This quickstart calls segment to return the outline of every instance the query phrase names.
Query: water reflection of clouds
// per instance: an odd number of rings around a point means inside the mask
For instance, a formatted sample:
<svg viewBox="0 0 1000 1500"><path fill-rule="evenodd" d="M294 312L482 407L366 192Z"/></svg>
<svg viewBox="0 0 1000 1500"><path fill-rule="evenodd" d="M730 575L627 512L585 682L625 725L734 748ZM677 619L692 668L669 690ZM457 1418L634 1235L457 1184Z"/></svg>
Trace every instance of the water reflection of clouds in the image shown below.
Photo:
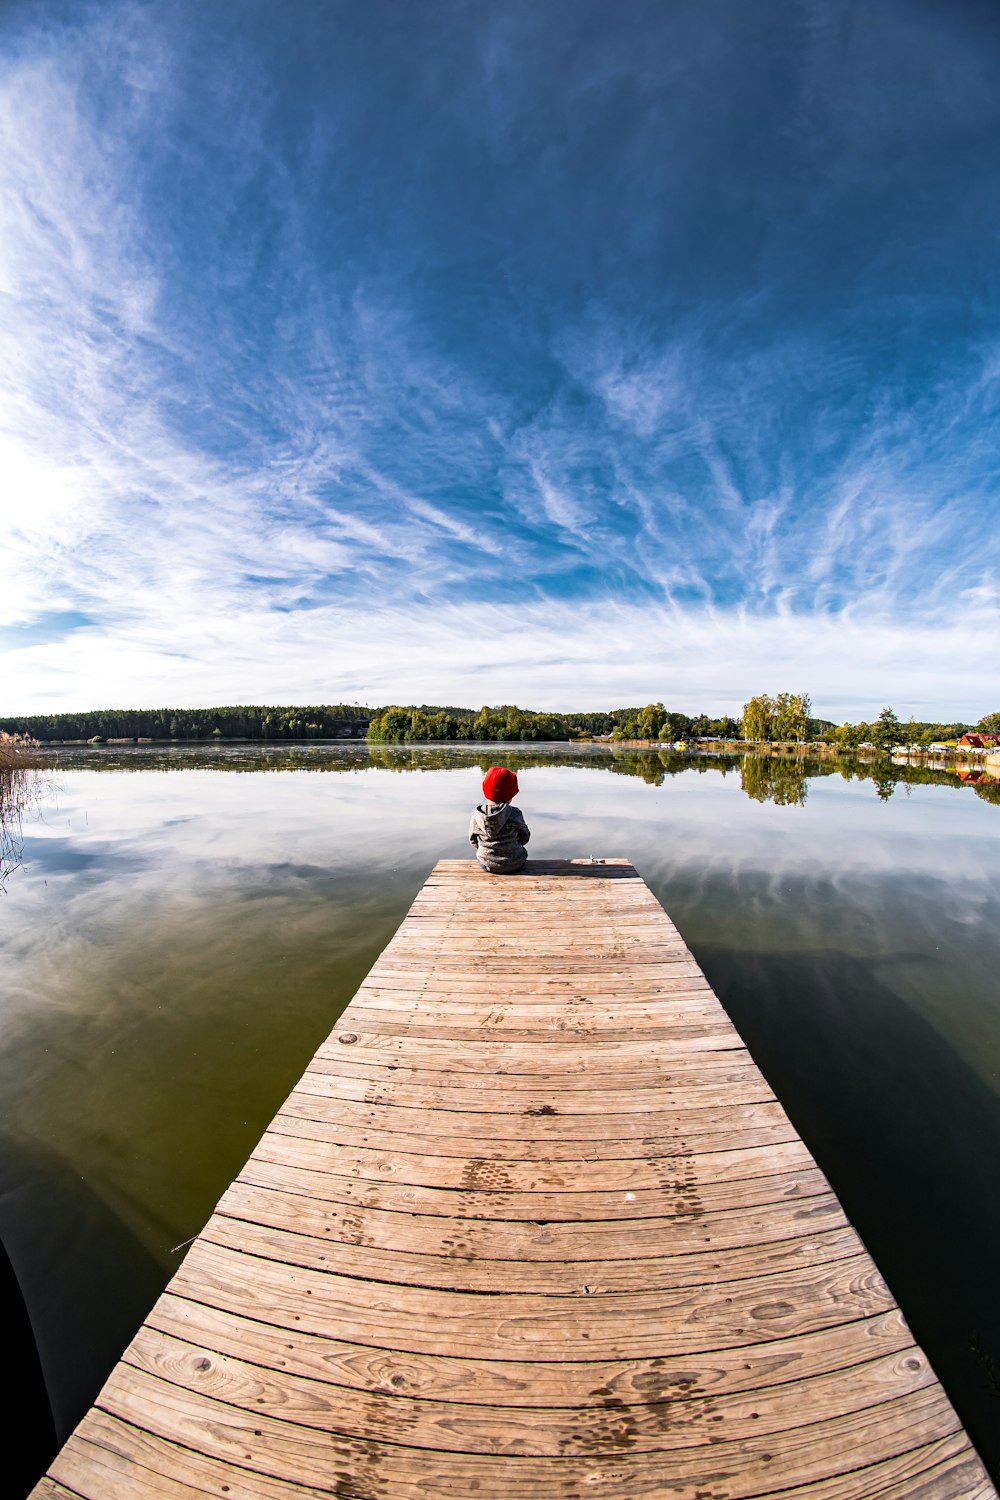
<svg viewBox="0 0 1000 1500"><path fill-rule="evenodd" d="M53 835L48 837L25 836L22 845L22 859L25 866L46 878L62 875L86 876L90 880L114 879L126 874L132 874L150 864L150 858L135 851L122 851L106 843L90 849L81 848L66 835Z"/></svg>
<svg viewBox="0 0 1000 1500"><path fill-rule="evenodd" d="M62 772L58 802L46 809L46 824L31 829L27 866L6 899L20 916L7 945L8 1019L14 1009L32 1010L32 984L21 987L22 1005L13 1005L19 968L46 967L45 1007L75 1004L66 965L83 963L90 972L87 1004L103 1008L101 974L135 944L138 923L200 953L204 965L232 966L231 947L248 922L308 935L317 924L344 931L391 886L405 906L436 859L470 857L466 834L470 808L480 797L481 767L465 758L451 769L420 775L365 769L364 774L320 776L300 770L261 776L189 769L176 775ZM632 859L692 939L708 940L698 913L711 913L711 936L743 951L804 949L834 943L845 953L907 951L906 931L936 932L954 956L954 943L971 939L972 955L956 965L961 973L975 966L982 932L1000 924L1000 875L993 872L992 809L947 787L916 786L911 797L880 803L869 783L817 779L804 806L786 807L747 798L737 777L691 770L654 785L600 768L547 763L522 770L520 803L534 835L528 852L538 857L624 856Z"/></svg>
<svg viewBox="0 0 1000 1500"><path fill-rule="evenodd" d="M167 1266L170 1248L197 1229L398 922L436 859L471 857L466 834L470 809L481 797L482 762L508 758L498 746L429 758L406 749L392 771L371 766L362 749L343 759L352 772L323 776L302 768L255 775L189 767L173 774L60 769L58 789L29 828L30 857L3 899L0 1104L14 1134L42 1144L116 1210L125 1234ZM564 765L556 749L519 768L521 806L534 835L528 852L543 857L626 855L635 862L726 999L727 984L751 1019L758 1004L770 1005L779 1035L826 1007L835 1027L838 983L857 987L857 1012L892 1001L897 1017L919 1016L984 1081L1000 1037L993 976L1000 965L1000 876L993 858L995 809L956 788L915 784L910 797L880 802L871 783L816 777L803 806L784 806L747 797L738 774L688 768L655 784L631 774L608 774L608 759ZM844 1043L846 1065L867 1046L861 1033ZM37 1182L37 1194L59 1194L58 1183ZM74 1287L74 1267L59 1268Z"/></svg>
<svg viewBox="0 0 1000 1500"><path fill-rule="evenodd" d="M424 775L379 771L319 777L302 770L259 776L195 770L172 776L61 772L58 825L31 831L31 853L37 864L60 868L58 855L46 845L60 843L69 869L75 859L94 872L125 860L141 886L142 869L154 883L165 869L171 880L228 881L250 877L267 866L422 865L470 853L465 837L469 809L480 798L480 767L466 764ZM520 805L534 831L534 850L554 856L624 853L642 863L808 872L838 879L860 870L939 874L946 867L949 881L981 887L995 848L990 807L949 787L915 786L911 796L880 803L870 784L829 777L812 780L806 804L790 807L748 799L736 777L692 770L665 779L659 786L604 770L552 764L522 770Z"/></svg>
<svg viewBox="0 0 1000 1500"><path fill-rule="evenodd" d="M981 888L998 880L989 872L996 843L990 808L942 787L916 787L911 798L881 804L868 785L828 778L814 783L808 800L802 807L784 807L747 799L736 780L691 772L670 779L657 788L627 777L603 778L583 772L564 773L545 767L524 776L524 808L532 827L559 826L552 853L591 852L589 845L601 838L596 852L620 852L656 869L702 867L789 877L793 874L842 880L863 871L894 873L904 879L921 872ZM537 786L544 811L533 820L528 804ZM567 830L575 824L586 831L583 850Z"/></svg>

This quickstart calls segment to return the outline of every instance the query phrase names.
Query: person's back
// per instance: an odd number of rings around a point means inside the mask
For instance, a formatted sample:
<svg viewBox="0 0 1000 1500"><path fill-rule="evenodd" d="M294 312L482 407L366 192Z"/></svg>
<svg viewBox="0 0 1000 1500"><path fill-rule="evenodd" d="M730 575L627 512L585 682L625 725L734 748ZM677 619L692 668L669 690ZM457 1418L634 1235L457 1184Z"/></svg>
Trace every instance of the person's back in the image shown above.
<svg viewBox="0 0 1000 1500"><path fill-rule="evenodd" d="M475 808L470 822L469 837L481 865L490 873L515 873L523 867L527 858L526 847L530 834L522 813L511 805L511 800L519 791L516 775L504 767L491 767L483 781L483 790L486 801Z"/></svg>

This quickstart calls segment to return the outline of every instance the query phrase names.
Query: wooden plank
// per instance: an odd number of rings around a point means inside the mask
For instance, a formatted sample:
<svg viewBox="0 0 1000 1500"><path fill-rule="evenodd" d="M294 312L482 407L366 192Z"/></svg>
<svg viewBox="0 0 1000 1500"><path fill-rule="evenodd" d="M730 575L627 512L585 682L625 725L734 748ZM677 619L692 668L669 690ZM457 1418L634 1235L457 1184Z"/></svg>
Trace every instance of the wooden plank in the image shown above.
<svg viewBox="0 0 1000 1500"><path fill-rule="evenodd" d="M322 1171L335 1180L349 1177L355 1180L480 1192L488 1189L508 1196L513 1193L582 1198L586 1194L612 1194L617 1208L624 1192L655 1192L663 1187L665 1177L670 1173L706 1184L782 1175L813 1167L812 1158L800 1139L776 1147L740 1148L720 1152L686 1153L610 1163L581 1161L570 1166L520 1162L516 1160L439 1157L429 1150L419 1155L390 1154L383 1148L325 1146L314 1139L272 1129L256 1148L252 1159Z"/></svg>
<svg viewBox="0 0 1000 1500"><path fill-rule="evenodd" d="M502 1453L512 1457L594 1453L679 1451L706 1443L710 1424L722 1417L728 1442L784 1432L802 1425L801 1391L794 1382L736 1396L688 1396L683 1399L634 1404L626 1408L506 1407L502 1432L498 1432L491 1409L448 1400L430 1400L401 1391L377 1396L283 1373L279 1378L258 1364L231 1356L207 1355L204 1347L143 1328L125 1353L124 1364L191 1393L204 1395L257 1416L261 1405L285 1422L348 1436L454 1453ZM813 1395L827 1417L846 1415L934 1385L936 1380L924 1356L912 1349L813 1378ZM573 1425L573 1446L567 1446L566 1432Z"/></svg>
<svg viewBox="0 0 1000 1500"><path fill-rule="evenodd" d="M682 1167L695 1170L700 1181L717 1181L776 1174L813 1164L803 1142L796 1138L774 1146L737 1146L734 1136L732 1149L698 1152L676 1150L672 1153L611 1160L601 1158L576 1160L569 1164L551 1161L529 1162L515 1158L438 1155L425 1138L423 1150L407 1153L385 1143L348 1148L341 1142L318 1143L323 1138L301 1127L280 1128L289 1122L279 1118L254 1153L254 1158L307 1164L317 1170L326 1170L326 1161L341 1174L379 1182L394 1181L453 1189L492 1188L502 1191L542 1193L655 1190L662 1185L664 1174ZM287 1139L295 1156L285 1155L281 1143Z"/></svg>
<svg viewBox="0 0 1000 1500"><path fill-rule="evenodd" d="M287 1191L346 1206L381 1208L401 1214L437 1215L449 1219L459 1214L469 1218L537 1221L542 1211L548 1222L611 1220L620 1224L650 1218L701 1219L707 1214L725 1210L755 1208L766 1204L805 1200L830 1194L828 1184L816 1167L729 1182L701 1183L681 1166L664 1173L657 1190L540 1194L497 1191L489 1187L488 1164L481 1171L482 1187L473 1186L458 1192L401 1183L371 1183L333 1173L268 1161L255 1154L242 1169L237 1182ZM291 1138L280 1137L288 1145Z"/></svg>
<svg viewBox="0 0 1000 1500"><path fill-rule="evenodd" d="M206 1495L237 1500L330 1500L331 1490L313 1488L255 1474L237 1463L221 1462L204 1452L166 1441L135 1424L124 1422L95 1407L90 1411L52 1465L52 1472L59 1475L84 1500L203 1500ZM341 1496L352 1492L342 1487Z"/></svg>
<svg viewBox="0 0 1000 1500"><path fill-rule="evenodd" d="M400 1486L376 1466L378 1450L374 1450L367 1465L362 1454L351 1469L341 1463L329 1466L327 1486L321 1489L280 1479L167 1440L96 1408L58 1461L61 1471L72 1473L80 1488L73 1492L92 1500L198 1500L205 1494L234 1496L241 1500L329 1500L331 1494L358 1500L382 1500L383 1496L403 1496L410 1500L447 1495L456 1500L481 1492L459 1477L457 1486L420 1490L418 1478ZM780 1492L818 1500L943 1500L984 1500L994 1492L976 1486L976 1463L963 1436L949 1435L848 1473L833 1480ZM637 1489L629 1479L632 1470L618 1460L585 1466L584 1489L575 1487L578 1474L566 1473L567 1485L548 1492L564 1498L581 1494L674 1496L687 1500L720 1494L717 1488L657 1474L653 1488ZM490 1465L508 1485L493 1492L517 1500L531 1500L532 1477L517 1460L501 1458ZM935 1483L945 1464L964 1466L967 1489L918 1489L924 1474ZM768 1490L759 1500L768 1500L778 1492ZM563 1462L549 1461L565 1473ZM477 1460L482 1469L490 1460Z"/></svg>
<svg viewBox="0 0 1000 1500"><path fill-rule="evenodd" d="M655 1147L657 1142L675 1140L713 1125L734 1130L776 1120L778 1108L771 1093L736 1104L730 1097L720 1110L715 1094L707 1103L692 1105L686 1090L673 1108L621 1114L608 1109L603 1116L570 1114L562 1112L540 1114L443 1111L433 1122L435 1140L484 1139L503 1155L511 1154L506 1142L518 1141L518 1155L530 1144L551 1143L554 1159L571 1148L588 1157L608 1142L609 1154L621 1154L610 1149L613 1141L630 1156L642 1153L635 1141ZM286 1112L356 1128L403 1132L421 1131L427 1140L428 1113L396 1103L390 1107L354 1100L343 1100L297 1086L282 1108Z"/></svg>
<svg viewBox="0 0 1000 1500"><path fill-rule="evenodd" d="M373 993L402 991L459 1000L466 995L470 1000L511 997L532 1004L574 997L591 1000L605 998L630 1005L647 1001L667 1002L670 1008L663 1011L665 1021L670 1018L675 1004L679 1015L685 1001L689 1007L697 1002L705 1014L712 1011L711 991L696 975L666 976L661 968L651 968L649 974L624 976L620 979L604 974L589 979L578 971L562 975L551 974L543 981L537 981L529 974L460 971L454 976L436 971L429 983L426 972L415 965L413 971L395 974L388 968L379 971L375 982L358 990L359 999Z"/></svg>
<svg viewBox="0 0 1000 1500"><path fill-rule="evenodd" d="M255 1222L276 1227L313 1225L303 1232L329 1235L358 1244L467 1258L566 1262L620 1259L625 1245L629 1255L637 1259L700 1252L710 1245L720 1251L736 1246L769 1244L778 1239L799 1237L847 1223L840 1205L832 1193L710 1214L586 1220L538 1218L516 1220L492 1216L472 1217L457 1202L452 1215L430 1215L357 1204L348 1205L271 1185L258 1186L237 1180L220 1200L218 1211L233 1217L253 1216Z"/></svg>
<svg viewBox="0 0 1000 1500"><path fill-rule="evenodd" d="M781 1500L849 1500L860 1495L866 1500L987 1500L994 1493L977 1458L970 1451L967 1438L959 1433L913 1450L901 1456L817 1482L779 1491ZM777 1500L778 1492L771 1491L758 1500Z"/></svg>
<svg viewBox="0 0 1000 1500"><path fill-rule="evenodd" d="M742 1072L756 1071L731 1027L703 1022L688 1023L674 1026L672 1038L658 1038L659 1070L647 1065L630 1087L651 1086L662 1072L693 1067L709 1068L717 1062L731 1066L738 1065ZM336 1043L313 1056L308 1072L353 1072L359 1067L362 1054ZM525 1019L533 1024L538 1021L551 1023L567 1013L566 1007L544 1008L541 1015L526 1013L516 1006L468 1007L469 1012L489 1016L493 1025L497 1024L496 1009L503 1009L503 1020L516 1027ZM426 1013L445 1019L449 1013L439 1004L420 1003L413 1006L413 1015ZM589 1020L593 1013L620 1027L621 1017L595 1007L592 1011L579 1011L579 1020ZM560 1068L550 1061L546 1071L564 1083L573 1081L564 1067ZM394 1007L384 1003L364 1009L394 1015ZM409 1067L406 1073L456 1071L439 1068L428 1070ZM467 1075L459 1072L455 1081L468 1087ZM603 1086L614 1087L616 1077L608 1077ZM371 1059L368 1064L369 1071L379 1065ZM399 1071L399 1064L388 1064L392 1071ZM624 1092L624 1086L619 1081L619 1092ZM440 1077L430 1081L441 1082Z"/></svg>
<svg viewBox="0 0 1000 1500"><path fill-rule="evenodd" d="M808 1382L812 1377L911 1349L913 1338L896 1309L857 1323L841 1324L815 1333L768 1341L752 1347L702 1351L695 1356L573 1360L519 1359L508 1353L457 1361L445 1355L366 1346L297 1329L282 1339L281 1355L290 1374L389 1396L404 1391L433 1400L452 1399L497 1410L497 1428L503 1430L507 1406L602 1407L674 1400L693 1395L745 1393L791 1382ZM153 1308L146 1325L206 1349L275 1368L275 1325L166 1293Z"/></svg>
<svg viewBox="0 0 1000 1500"><path fill-rule="evenodd" d="M773 1096L759 1073L742 1073L738 1079L727 1078L724 1066L697 1078L687 1087L679 1077L637 1093L607 1091L598 1094L585 1087L539 1090L533 1095L521 1095L514 1101L504 1089L467 1089L461 1099L454 1099L454 1090L409 1088L403 1083L394 1088L390 1099L363 1082L308 1070L297 1085L298 1091L319 1094L327 1098L428 1112L440 1111L448 1114L501 1113L511 1119L563 1115L615 1117L636 1114L648 1117L685 1108L706 1109L714 1103L719 1109L766 1101Z"/></svg>
<svg viewBox="0 0 1000 1500"><path fill-rule="evenodd" d="M793 1484L826 1477L835 1464L875 1462L899 1449L954 1434L958 1420L936 1384L842 1416L777 1433L636 1454L625 1440L606 1439L612 1451L579 1454L573 1445L559 1457L445 1452L346 1437L330 1429L319 1431L259 1413L250 1414L206 1396L119 1364L101 1394L101 1409L159 1436L261 1474L320 1488L341 1465L361 1493L383 1496L488 1496L495 1500L531 1493L562 1497L589 1483L592 1492L607 1492L662 1496L664 1484L707 1485L724 1475L729 1497L758 1495L778 1470Z"/></svg>
<svg viewBox="0 0 1000 1500"><path fill-rule="evenodd" d="M197 1240L171 1284L179 1296L196 1297L222 1310L243 1311L263 1321L277 1321L315 1333L378 1346L391 1310L394 1347L418 1353L446 1352L453 1356L475 1358L486 1349L502 1346L514 1356L572 1359L683 1355L705 1348L741 1347L866 1318L893 1307L892 1299L870 1259L862 1253L821 1267L807 1267L785 1273L778 1285L767 1276L715 1282L699 1291L626 1292L594 1297L562 1299L515 1292L499 1297L396 1286L388 1303L383 1289L373 1298L371 1288L350 1278L285 1265Z"/></svg>
<svg viewBox="0 0 1000 1500"><path fill-rule="evenodd" d="M821 1265L858 1254L863 1247L850 1227L839 1227L798 1238L783 1237L771 1243L649 1257L557 1262L490 1258L464 1254L405 1251L397 1243L385 1249L358 1244L355 1229L341 1230L342 1216L323 1224L320 1213L302 1212L291 1231L282 1224L271 1227L234 1213L231 1203L227 1213L214 1215L202 1232L202 1240L278 1261L372 1281L444 1290L493 1293L527 1292L554 1296L594 1295L622 1291L650 1291L698 1286L720 1277L731 1281L756 1274L777 1275L790 1268Z"/></svg>
<svg viewBox="0 0 1000 1500"><path fill-rule="evenodd" d="M687 1114L682 1128L677 1120L672 1133L631 1139L595 1138L589 1141L548 1139L520 1140L515 1151L519 1162L600 1161L646 1159L655 1156L669 1157L691 1151L720 1151L755 1146L782 1144L799 1139L781 1110L771 1119L765 1113L771 1106L757 1105L731 1111L721 1119L717 1111ZM344 1118L339 1104L313 1095L291 1096L271 1123L270 1130L350 1146L380 1145L390 1155L420 1154L427 1149L428 1135L354 1125ZM434 1153L476 1160L509 1160L501 1141L485 1135L465 1137L433 1135ZM326 1109L332 1113L329 1118L316 1118Z"/></svg>
<svg viewBox="0 0 1000 1500"><path fill-rule="evenodd" d="M521 1007L528 1019L544 1017L546 1010L559 1017L565 1004L614 1011L619 1015L619 1027L627 1029L622 1043L645 1045L645 1037L627 1033L631 1020L640 1021L646 1011L653 1010L667 1040L683 1026L696 1025L704 1019L721 1020L718 1010L712 1008L709 998L686 987L683 994L652 985L643 990L631 985L627 996L611 987L595 987L589 991L577 984L534 991L517 990L514 986L498 987L494 982L480 987L463 984L454 988L420 986L408 992L396 986L360 991L350 1010L352 1023L358 1011L375 1012L388 1010L396 1022L396 1035L407 1035L411 1007L418 1005L425 1010L441 1009L452 1016L468 1026L465 1010L487 1012L495 1008ZM514 1041L505 1036L485 1039L496 1041ZM552 1039L565 1045L567 1039L555 1035ZM355 1032L364 1029L354 1025Z"/></svg>
<svg viewBox="0 0 1000 1500"><path fill-rule="evenodd" d="M543 1045L550 1041L564 1041L567 1037L587 1039L587 1043L622 1042L634 1037L636 1033L623 1018L619 1025L590 1025L570 1015L556 1023L555 1028L548 1023L518 1030L504 1028L503 1036L519 1041ZM444 1024L418 1017L411 1019L404 1028L395 1020L376 1019L376 1013L359 1012L356 1019L358 1029L363 1024L364 1030L397 1036L404 1035L428 1041L473 1042L485 1035L498 1035L496 1031L484 1031L484 1026L464 1026L457 1022ZM648 1024L640 1032L644 1039L668 1039L674 1034L673 1027ZM491 1023L499 1026L501 1017ZM354 1012L350 1020L355 1021Z"/></svg>
<svg viewBox="0 0 1000 1500"><path fill-rule="evenodd" d="M468 860L435 866L407 917L220 1203L88 1414L34 1494L42 1500L190 1500L207 1495L263 1500L472 1500L669 1496L679 1500L913 1500L997 1500L957 1418L862 1244L673 926L628 863L533 862L516 878L490 877Z"/></svg>
<svg viewBox="0 0 1000 1500"><path fill-rule="evenodd" d="M582 1048L576 1040L555 1036L547 1047L512 1040L505 1034L479 1036L473 1046L460 1042L442 1042L429 1046L403 1032L370 1034L349 1030L356 1013L352 1005L350 1020L340 1023L332 1039L318 1047L315 1057L339 1058L358 1067L384 1067L391 1064L423 1071L461 1071L468 1075L491 1073L515 1078L527 1073L552 1072L590 1076L600 1072L618 1073L638 1065L649 1071L664 1067L667 1060L683 1062L687 1053L669 1038L649 1040L638 1037L625 1042L603 1044L600 1049ZM356 1042L342 1043L341 1035L356 1036ZM398 1022L401 1005L397 995L395 1015Z"/></svg>
<svg viewBox="0 0 1000 1500"><path fill-rule="evenodd" d="M494 1028L502 1025L502 1017L492 1017L478 1025L462 1025L459 1021L443 1023L418 1017L412 1018L403 1032L396 1020L379 1018L376 1013L360 1013L351 1020L359 1027L363 1025L367 1032L398 1036L403 1035L432 1044L439 1042L473 1042L485 1036L496 1036L500 1033ZM567 1039L583 1039L598 1046L606 1042L626 1041L637 1033L623 1022L617 1025L591 1025L585 1020L576 1020L572 1014L553 1025L548 1023L516 1029L505 1027L502 1034L506 1037L528 1044L546 1045L550 1041L563 1042ZM669 1039L674 1033L672 1027L650 1024L642 1029L641 1035L648 1040Z"/></svg>

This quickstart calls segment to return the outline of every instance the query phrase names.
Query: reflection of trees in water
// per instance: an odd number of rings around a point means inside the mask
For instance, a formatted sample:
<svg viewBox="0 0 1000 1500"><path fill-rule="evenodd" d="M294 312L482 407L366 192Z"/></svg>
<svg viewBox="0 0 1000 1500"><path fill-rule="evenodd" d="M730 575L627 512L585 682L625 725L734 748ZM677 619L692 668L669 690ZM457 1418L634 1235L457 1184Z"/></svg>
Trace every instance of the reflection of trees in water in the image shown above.
<svg viewBox="0 0 1000 1500"><path fill-rule="evenodd" d="M803 806L807 797L807 762L801 759L787 760L775 756L747 754L743 756L741 764L741 787L748 797L759 802L772 802L780 806Z"/></svg>
<svg viewBox="0 0 1000 1500"><path fill-rule="evenodd" d="M811 757L800 753L699 751L692 753L620 745L556 742L511 744L471 742L355 744L322 743L80 748L45 754L41 764L72 769L130 771L197 769L238 772L282 771L355 772L373 769L403 772L476 768L483 774L491 764L502 763L516 771L552 766L605 771L614 775L635 777L654 787L679 774L727 774L738 769L743 791L754 800L785 806L803 806L810 780L829 776L872 782L877 797L886 802L898 787L925 784L961 788L955 772L876 757L837 756ZM983 800L1000 806L1000 782L989 780L972 784L972 790Z"/></svg>
<svg viewBox="0 0 1000 1500"><path fill-rule="evenodd" d="M20 863L22 821L24 811L36 798L39 786L40 772L34 759L32 743L22 738L0 733L0 891L11 871Z"/></svg>
<svg viewBox="0 0 1000 1500"><path fill-rule="evenodd" d="M895 792L897 778L893 773L893 767L884 763L876 763L871 768L872 778L878 798L883 801L889 801Z"/></svg>

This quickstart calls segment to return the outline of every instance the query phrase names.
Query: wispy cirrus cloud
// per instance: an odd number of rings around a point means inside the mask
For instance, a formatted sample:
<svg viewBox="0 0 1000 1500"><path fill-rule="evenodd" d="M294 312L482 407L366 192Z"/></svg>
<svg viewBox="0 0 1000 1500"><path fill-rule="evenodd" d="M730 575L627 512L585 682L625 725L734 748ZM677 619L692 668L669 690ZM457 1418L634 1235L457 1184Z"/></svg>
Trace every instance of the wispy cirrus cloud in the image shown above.
<svg viewBox="0 0 1000 1500"><path fill-rule="evenodd" d="M1000 120L987 61L1000 53L995 26L930 5L918 25L895 3L847 28L824 7L735 16L732 35L709 26L697 4L614 15L590 1L548 14L514 0L487 15L458 5L401 16L397 35L334 5L299 28L271 6L248 4L241 20L180 0L166 12L127 0L65 11L45 0L10 15L0 31L0 618L4 707L83 706L119 695L189 701L294 696L483 700L477 649L510 665L484 673L499 698L568 704L558 671L571 669L593 703L674 695L680 706L738 707L739 696L789 674L818 704L849 701L838 643L857 642L855 705L935 691L957 713L985 712L994 677L968 633L994 628L1000 569L997 491L1000 360L983 311L998 288L983 229L999 223L1000 165L977 145ZM932 127L913 91L940 110Z"/></svg>

